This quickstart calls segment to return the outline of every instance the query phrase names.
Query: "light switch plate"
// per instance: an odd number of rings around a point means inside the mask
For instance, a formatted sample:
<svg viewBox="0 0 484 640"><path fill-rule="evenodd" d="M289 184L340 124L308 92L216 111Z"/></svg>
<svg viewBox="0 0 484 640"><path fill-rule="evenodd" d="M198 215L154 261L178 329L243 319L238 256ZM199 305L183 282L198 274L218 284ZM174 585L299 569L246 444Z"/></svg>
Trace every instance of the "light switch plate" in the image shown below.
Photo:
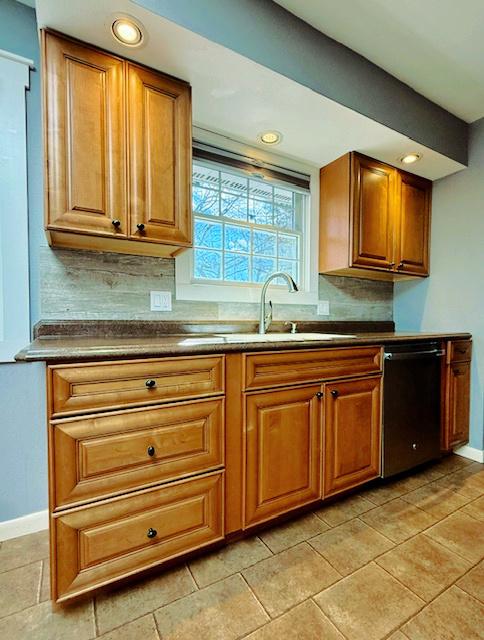
<svg viewBox="0 0 484 640"><path fill-rule="evenodd" d="M172 295L170 291L150 291L150 305L151 311L160 312L166 312L172 310Z"/></svg>
<svg viewBox="0 0 484 640"><path fill-rule="evenodd" d="M319 301L317 307L317 314L320 315L329 316L330 312L329 301L325 300L321 301Z"/></svg>

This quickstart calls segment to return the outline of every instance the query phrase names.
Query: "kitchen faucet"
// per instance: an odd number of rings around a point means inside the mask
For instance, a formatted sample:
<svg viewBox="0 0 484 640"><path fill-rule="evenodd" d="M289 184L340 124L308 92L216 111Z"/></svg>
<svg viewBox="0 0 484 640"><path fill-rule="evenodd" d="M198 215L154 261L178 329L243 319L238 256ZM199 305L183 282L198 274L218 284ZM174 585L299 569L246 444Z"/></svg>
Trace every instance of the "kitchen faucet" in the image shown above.
<svg viewBox="0 0 484 640"><path fill-rule="evenodd" d="M279 277L283 278L287 283L289 292L293 293L298 291L298 287L292 277L286 272L275 272L269 275L265 281L261 293L259 324L259 334L265 334L272 320L272 302L269 300L269 310L266 315L266 305L265 298L267 289L271 281Z"/></svg>

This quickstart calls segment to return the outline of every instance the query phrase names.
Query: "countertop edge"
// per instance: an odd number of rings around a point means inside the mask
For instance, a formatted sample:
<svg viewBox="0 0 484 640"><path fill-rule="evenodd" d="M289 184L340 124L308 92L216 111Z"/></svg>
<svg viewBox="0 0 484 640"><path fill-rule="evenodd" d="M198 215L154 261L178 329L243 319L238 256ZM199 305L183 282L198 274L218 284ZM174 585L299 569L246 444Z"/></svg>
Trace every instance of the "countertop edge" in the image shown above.
<svg viewBox="0 0 484 640"><path fill-rule="evenodd" d="M59 338L39 339L35 340L15 356L16 362L35 362L44 361L49 364L75 362L86 362L178 356L203 355L248 352L264 352L320 349L325 348L380 345L413 341L456 339L471 339L472 335L468 332L454 333L450 332L426 333L405 333L375 333L358 336L354 338L343 338L327 340L302 342L296 341L261 343L222 343L218 342L188 345L165 342L158 336L151 338L154 342L143 346L138 343L110 344L108 338L105 345L81 345L87 338L79 338L79 346L62 345L63 340ZM133 342L140 339L133 337ZM191 338L196 339L192 334Z"/></svg>

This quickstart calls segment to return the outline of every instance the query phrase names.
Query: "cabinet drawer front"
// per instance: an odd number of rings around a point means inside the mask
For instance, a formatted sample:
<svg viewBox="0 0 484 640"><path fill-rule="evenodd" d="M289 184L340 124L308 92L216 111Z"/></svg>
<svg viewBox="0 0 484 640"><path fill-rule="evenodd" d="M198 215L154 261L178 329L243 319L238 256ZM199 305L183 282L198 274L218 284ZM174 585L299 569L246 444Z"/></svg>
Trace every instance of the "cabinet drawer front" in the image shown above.
<svg viewBox="0 0 484 640"><path fill-rule="evenodd" d="M351 347L338 349L322 349L315 351L306 351L254 354L246 356L246 389L272 387L311 381L359 376L368 373L376 373L381 371L381 349L377 347Z"/></svg>
<svg viewBox="0 0 484 640"><path fill-rule="evenodd" d="M218 394L223 392L223 356L205 357L191 358L173 358L124 362L113 362L91 365L65 365L51 368L52 386L51 415L55 417L70 414L87 412L100 409L113 409L136 405L147 405L177 399Z"/></svg>
<svg viewBox="0 0 484 640"><path fill-rule="evenodd" d="M52 517L51 532L55 554L53 561L53 597L59 602L127 576L223 538L223 472L132 494L126 497L103 502Z"/></svg>
<svg viewBox="0 0 484 640"><path fill-rule="evenodd" d="M224 462L223 431L224 400L219 399L164 406L153 409L142 409L94 416L81 419L60 421L51 425L51 439L55 489L53 497L54 509L163 481L177 479L198 472L222 466Z"/></svg>
<svg viewBox="0 0 484 640"><path fill-rule="evenodd" d="M449 362L464 361L470 361L472 352L472 342L469 340L463 340L461 341L453 341L449 343Z"/></svg>

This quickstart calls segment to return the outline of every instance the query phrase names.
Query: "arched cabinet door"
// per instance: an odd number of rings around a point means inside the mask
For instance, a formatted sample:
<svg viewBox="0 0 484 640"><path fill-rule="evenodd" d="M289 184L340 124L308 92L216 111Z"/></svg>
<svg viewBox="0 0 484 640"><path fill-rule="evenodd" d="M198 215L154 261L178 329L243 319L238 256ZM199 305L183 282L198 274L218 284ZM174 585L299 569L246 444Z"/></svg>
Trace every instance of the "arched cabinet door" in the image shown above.
<svg viewBox="0 0 484 640"><path fill-rule="evenodd" d="M191 240L191 90L188 84L142 67L128 63L127 68L128 87L129 159L130 191L130 223L129 236L142 241L189 246Z"/></svg>

